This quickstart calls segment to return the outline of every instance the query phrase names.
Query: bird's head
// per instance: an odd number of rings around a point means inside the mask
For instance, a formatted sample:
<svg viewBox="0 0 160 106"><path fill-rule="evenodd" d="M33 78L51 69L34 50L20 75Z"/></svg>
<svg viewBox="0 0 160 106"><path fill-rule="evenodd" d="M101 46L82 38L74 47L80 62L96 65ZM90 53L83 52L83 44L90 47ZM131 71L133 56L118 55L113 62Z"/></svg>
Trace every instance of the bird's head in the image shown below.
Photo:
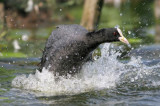
<svg viewBox="0 0 160 106"><path fill-rule="evenodd" d="M129 43L127 39L123 36L122 32L119 28L115 28L117 29L113 32L113 34L115 37L115 39L117 39L122 42L128 45L129 45Z"/></svg>
<svg viewBox="0 0 160 106"><path fill-rule="evenodd" d="M107 42L111 42L120 41L128 45L129 45L129 43L127 39L123 36L122 31L118 28L103 28L105 29L101 29L97 31L88 33L88 34L90 41L92 44L95 43L99 44Z"/></svg>

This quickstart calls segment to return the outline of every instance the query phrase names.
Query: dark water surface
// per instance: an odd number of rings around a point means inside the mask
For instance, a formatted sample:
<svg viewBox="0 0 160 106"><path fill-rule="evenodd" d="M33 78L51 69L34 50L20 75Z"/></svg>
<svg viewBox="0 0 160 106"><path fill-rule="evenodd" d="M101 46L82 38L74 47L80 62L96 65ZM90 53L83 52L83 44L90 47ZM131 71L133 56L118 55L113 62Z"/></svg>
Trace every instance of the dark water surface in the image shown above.
<svg viewBox="0 0 160 106"><path fill-rule="evenodd" d="M107 106L105 105L127 106L127 105L134 106L143 106L141 105L150 106L160 106L160 58L159 53L160 55L160 50L159 45L153 45L149 46L141 47L131 51L130 56L141 56L141 58L133 58L125 63L123 59L120 62L116 61L112 57L107 60L110 62L105 62L107 58L103 58L101 62L100 60L95 64L88 64L89 68L86 68L86 70L91 70L93 71L92 67L97 67L101 64L105 63L105 65L102 65L103 69L101 67L100 70L102 72L97 72L98 76L92 73L93 78L85 80L82 76L83 82L82 86L85 82L86 86L81 88L76 92L76 87L72 87L72 85L75 86L76 80L73 81L69 80L66 81L71 81L70 87L74 93L68 92L66 88L66 93L58 92L54 93L52 91L49 95L44 92L34 90L25 88L25 86L17 87L13 86L12 82L15 77L19 75L22 76L22 74L28 75L33 72L33 76L37 67L35 64L38 64L40 60L39 58L6 58L0 59L0 67L1 65L0 72L0 104L5 106L8 105L38 105L36 106L44 105L48 105L52 104L59 105L102 105ZM93 79L97 83L101 84L91 84L94 82L90 81L87 85L87 81ZM64 84L63 86L58 83L56 83L60 86L65 89L67 85ZM105 68L107 69L111 69L106 71L104 67L117 67L115 68ZM152 51L153 55L149 53L145 54L146 51ZM24 78L19 80L24 80L26 81L31 79ZM86 77L90 77L90 71ZM100 78L98 82L98 80L94 78L96 77ZM103 73L104 74L100 77L99 76ZM88 89L84 91L85 87ZM82 85L79 82L78 85ZM144 54L146 55L141 55L141 53ZM105 79L107 76L108 80ZM148 56L150 58L145 58ZM109 71L111 73L106 73ZM56 90L55 88L51 90Z"/></svg>

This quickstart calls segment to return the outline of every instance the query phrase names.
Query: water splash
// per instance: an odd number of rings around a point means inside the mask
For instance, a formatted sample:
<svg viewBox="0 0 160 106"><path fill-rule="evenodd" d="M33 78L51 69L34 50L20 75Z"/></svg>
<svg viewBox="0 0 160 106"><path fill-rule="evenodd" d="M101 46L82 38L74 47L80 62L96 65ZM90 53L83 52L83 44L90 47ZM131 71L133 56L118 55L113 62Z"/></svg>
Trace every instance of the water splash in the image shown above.
<svg viewBox="0 0 160 106"><path fill-rule="evenodd" d="M13 44L14 50L14 52L19 52L17 51L21 49L21 47L19 46L19 42L16 40L14 40L12 44Z"/></svg>
<svg viewBox="0 0 160 106"><path fill-rule="evenodd" d="M115 53L114 49L109 51L109 48L110 44L104 44L102 50L102 56L97 60L93 62L89 62L84 65L81 71L82 72L76 75L78 76L72 77L70 75L68 79L61 77L60 76L58 81L57 81L54 75L46 69L44 68L41 73L37 70L35 74L31 74L27 77L26 75L21 75L16 77L12 82L12 86L35 91L40 91L46 94L47 95L69 95L86 92L97 90L115 88L118 86L124 85L128 87L129 86L134 85L134 82L139 85L143 87L145 83L146 87L148 85L147 84L156 86L158 85L159 86L158 80L160 79L160 73L156 78L159 79L155 81L153 78L152 80L151 84L149 79L147 83L146 79L149 77L154 76L155 78L154 70L154 69L158 67L159 66L149 67L145 66L142 62L140 58L136 58L132 57L131 61L128 63L124 64L120 62L117 60L117 56L121 54L119 53Z"/></svg>

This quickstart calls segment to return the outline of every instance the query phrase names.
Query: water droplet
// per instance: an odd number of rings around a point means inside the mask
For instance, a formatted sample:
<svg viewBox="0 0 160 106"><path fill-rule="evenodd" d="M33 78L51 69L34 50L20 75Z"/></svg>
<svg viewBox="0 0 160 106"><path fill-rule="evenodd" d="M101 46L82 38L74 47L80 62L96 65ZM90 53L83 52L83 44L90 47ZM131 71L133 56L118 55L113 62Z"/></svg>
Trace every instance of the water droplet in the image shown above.
<svg viewBox="0 0 160 106"><path fill-rule="evenodd" d="M131 34L131 31L128 31L128 34Z"/></svg>
<svg viewBox="0 0 160 106"><path fill-rule="evenodd" d="M27 41L28 39L29 38L27 34L23 34L25 35L22 35L22 39L23 41Z"/></svg>
<svg viewBox="0 0 160 106"><path fill-rule="evenodd" d="M123 13L120 13L120 16L123 16Z"/></svg>
<svg viewBox="0 0 160 106"><path fill-rule="evenodd" d="M72 73L72 71L68 71L71 73Z"/></svg>
<svg viewBox="0 0 160 106"><path fill-rule="evenodd" d="M62 11L62 9L59 10Z"/></svg>
<svg viewBox="0 0 160 106"><path fill-rule="evenodd" d="M73 65L72 69L75 70L76 69Z"/></svg>
<svg viewBox="0 0 160 106"><path fill-rule="evenodd" d="M131 78L131 82L134 82L134 78Z"/></svg>
<svg viewBox="0 0 160 106"><path fill-rule="evenodd" d="M136 76L135 79L136 81L138 78L138 76Z"/></svg>
<svg viewBox="0 0 160 106"><path fill-rule="evenodd" d="M96 60L100 57L98 55L91 57L94 59L92 60Z"/></svg>
<svg viewBox="0 0 160 106"><path fill-rule="evenodd" d="M131 48L131 45L130 44L126 45L130 48Z"/></svg>
<svg viewBox="0 0 160 106"><path fill-rule="evenodd" d="M119 28L121 26L117 25L116 24L115 28Z"/></svg>

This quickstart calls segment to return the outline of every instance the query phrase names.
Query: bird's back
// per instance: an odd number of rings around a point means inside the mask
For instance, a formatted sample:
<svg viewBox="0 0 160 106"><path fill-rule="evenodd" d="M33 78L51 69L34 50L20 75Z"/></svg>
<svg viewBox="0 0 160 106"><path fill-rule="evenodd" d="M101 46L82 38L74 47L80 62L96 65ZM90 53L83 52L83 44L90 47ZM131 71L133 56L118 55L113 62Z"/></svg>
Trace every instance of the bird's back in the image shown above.
<svg viewBox="0 0 160 106"><path fill-rule="evenodd" d="M76 37L85 35L88 31L83 27L79 25L73 24L75 25L59 25L55 28L58 28L52 32L50 38L49 36L48 40L46 44L46 47L51 47L49 46L54 45L54 43L58 41L63 39L66 40L70 40L72 38L76 38Z"/></svg>
<svg viewBox="0 0 160 106"><path fill-rule="evenodd" d="M73 54L75 52L81 52L80 49L82 47L80 46L85 44L85 40L84 36L89 32L86 29L79 25L59 25L56 30L54 30L48 39L46 43L46 44L41 61L40 71L43 67L47 67L46 68L51 64L53 65L53 63L55 67L52 68L54 68L60 66L62 62L62 60L59 60L59 57L62 57ZM70 58L69 59L73 61L73 59L74 57ZM69 63L68 66L70 65ZM63 67L62 65L61 67ZM55 61L56 60L58 61Z"/></svg>

